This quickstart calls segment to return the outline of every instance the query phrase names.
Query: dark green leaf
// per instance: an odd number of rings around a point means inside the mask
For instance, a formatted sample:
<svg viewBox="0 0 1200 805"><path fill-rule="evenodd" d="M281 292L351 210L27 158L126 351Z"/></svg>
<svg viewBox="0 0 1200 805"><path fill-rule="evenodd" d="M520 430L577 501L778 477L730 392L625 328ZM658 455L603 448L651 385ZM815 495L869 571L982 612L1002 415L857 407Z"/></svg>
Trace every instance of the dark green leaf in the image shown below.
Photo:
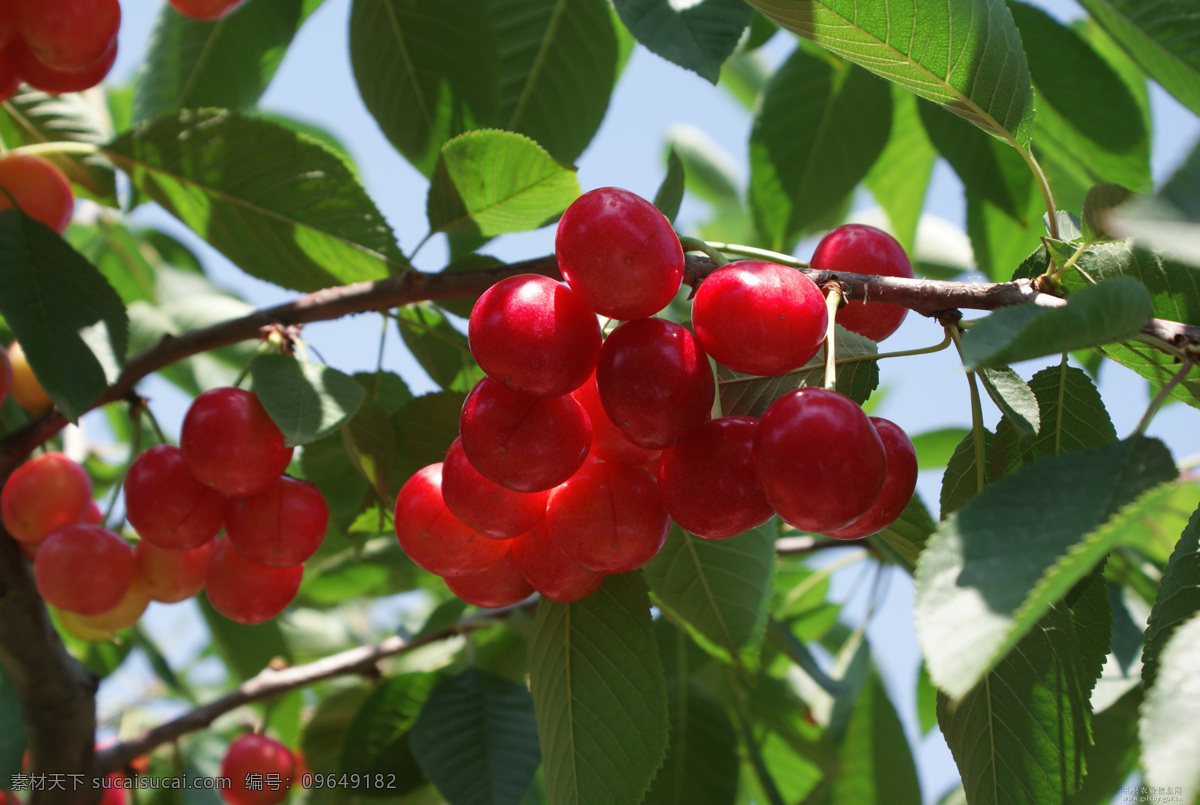
<svg viewBox="0 0 1200 805"><path fill-rule="evenodd" d="M682 164L682 171L686 176L687 190L712 203L729 203L740 204L740 195L737 164L726 151L701 129L687 124L678 124L671 127L667 134L668 151L675 154Z"/></svg>
<svg viewBox="0 0 1200 805"><path fill-rule="evenodd" d="M959 509L969 500L981 491L991 480L989 455L994 439L993 434L985 429L983 433L982 457L983 461L982 476L979 470L978 454L973 433L969 432L958 445L948 461L942 481L939 501L942 521Z"/></svg>
<svg viewBox="0 0 1200 805"><path fill-rule="evenodd" d="M389 227L342 158L321 145L278 124L233 113L209 110L187 111L154 120L115 140L105 151L131 178L135 186L167 209L244 270L257 277L293 290L310 291L333 285L381 278L408 268Z"/></svg>
<svg viewBox="0 0 1200 805"><path fill-rule="evenodd" d="M657 651L647 590L639 573L610 576L598 592L576 604L560 604L544 599L539 604L530 642L530 683L536 711L548 799L558 805L625 805L640 801L664 758L667 742L668 705L662 666Z"/></svg>
<svg viewBox="0 0 1200 805"><path fill-rule="evenodd" d="M365 700L375 688L369 683L358 683L351 686L324 691L318 701L314 712L305 727L301 737L300 746L306 763L314 773L331 774L339 772L343 747L350 738L349 727Z"/></svg>
<svg viewBox="0 0 1200 805"><path fill-rule="evenodd" d="M244 5L230 15L214 21L196 20L183 15L169 5L162 6L136 86L133 119L135 124L178 109L218 108L246 111L255 105L274 75L300 25L321 4L322 0L257 0Z"/></svg>
<svg viewBox="0 0 1200 805"><path fill-rule="evenodd" d="M94 225L74 223L66 231L65 236L69 243L100 271L117 292L126 306L135 301L154 301L156 294L156 266L138 235L119 222L101 217Z"/></svg>
<svg viewBox="0 0 1200 805"><path fill-rule="evenodd" d="M0 313L19 341L41 385L68 419L76 421L120 373L128 347L128 321L122 300L99 272L47 226L11 209L0 212L0 305Z"/></svg>
<svg viewBox="0 0 1200 805"><path fill-rule="evenodd" d="M1042 218L1045 209L1041 194L1035 185L1029 183L1014 191L1017 212L1011 213L974 188L968 188L966 195L967 228L973 256L979 269L994 281L1006 281L1031 251L1037 248L1043 231Z"/></svg>
<svg viewBox="0 0 1200 805"><path fill-rule="evenodd" d="M452 326L445 316L433 304L421 303L398 309L396 320L402 339L418 362L438 385L447 390L468 392L484 375L475 363L471 354L467 337Z"/></svg>
<svg viewBox="0 0 1200 805"><path fill-rule="evenodd" d="M772 66L760 55L753 52L737 51L722 66L721 83L747 110L754 111L760 98L773 74Z"/></svg>
<svg viewBox="0 0 1200 805"><path fill-rule="evenodd" d="M27 738L22 711L21 703L16 691L2 669L0 669L0 722L7 726L0 735L0 780L10 781L14 775L21 772L23 756L26 750Z"/></svg>
<svg viewBox="0 0 1200 805"><path fill-rule="evenodd" d="M264 669L275 658L291 659L291 655L277 620L273 619L254 625L246 625L235 622L216 612L205 596L197 596L196 600L212 636L213 643L233 676L242 681L249 679Z"/></svg>
<svg viewBox="0 0 1200 805"><path fill-rule="evenodd" d="M391 420L383 407L372 398L365 397L353 419L343 426L342 433L346 448L355 467L376 492L381 501L391 500L391 483L395 454L396 439Z"/></svg>
<svg viewBox="0 0 1200 805"><path fill-rule="evenodd" d="M952 697L961 697L992 670L1074 584L1086 576L1120 540L1127 524L1156 492L1149 490L1177 476L1173 461L1160 441L1137 438L1130 441L1057 456L1033 463L991 485L940 526L922 554L915 577L915 620L925 659L934 683ZM1069 489L1061 484L1064 477L1073 479Z"/></svg>
<svg viewBox="0 0 1200 805"><path fill-rule="evenodd" d="M891 96L889 87L859 67L801 47L779 69L768 86L750 138L750 204L758 227L772 249L785 250L795 243L797 235L833 211L868 172L885 147L891 127Z"/></svg>
<svg viewBox="0 0 1200 805"><path fill-rule="evenodd" d="M443 678L429 695L410 734L412 752L429 778L451 805L517 805L528 788L540 761L537 730L531 697L525 686L475 669L470 669L460 675Z"/></svg>
<svg viewBox="0 0 1200 805"><path fill-rule="evenodd" d="M1116 277L1131 277L1144 285L1151 295L1154 316L1191 324L1200 324L1200 271L1127 241L1090 245L1079 257L1076 264L1094 280L1100 282ZM1070 271L1065 277L1066 288L1073 290L1085 288L1091 284L1079 274Z"/></svg>
<svg viewBox="0 0 1200 805"><path fill-rule="evenodd" d="M371 489L369 482L359 473L342 434L337 433L306 445L300 456L300 465L304 478L317 486L326 500L329 508L329 526L326 535L343 535L355 519ZM325 545L333 545L332 540L326 540Z"/></svg>
<svg viewBox="0 0 1200 805"><path fill-rule="evenodd" d="M285 127L320 143L337 154L356 177L361 179L361 174L346 146L329 130L313 123L280 114L256 110L254 116Z"/></svg>
<svg viewBox="0 0 1200 805"><path fill-rule="evenodd" d="M438 679L432 673L404 673L385 680L365 697L350 722L342 749L338 774L395 774L398 779L396 789L358 789L356 794L380 797L403 795L425 782L426 778L410 747L410 732Z"/></svg>
<svg viewBox="0 0 1200 805"><path fill-rule="evenodd" d="M916 99L907 91L895 85L892 89L893 108L892 127L887 144L864 179L864 183L888 217L892 232L908 254L913 254L918 223L937 156L937 152L927 136L919 118Z"/></svg>
<svg viewBox="0 0 1200 805"><path fill-rule="evenodd" d="M722 704L695 681L684 677L669 679L667 690L670 740L664 761L642 803L646 805L734 805L738 784L738 764L737 737L732 723Z"/></svg>
<svg viewBox="0 0 1200 805"><path fill-rule="evenodd" d="M938 469L946 467L957 446L971 433L967 428L959 427L946 427L913 435L911 439L917 454L918 468L922 470L931 469Z"/></svg>
<svg viewBox="0 0 1200 805"><path fill-rule="evenodd" d="M356 414L367 392L352 378L327 366L299 361L288 356L265 354L257 357L251 365L252 389L283 434L288 447L307 444L331 433Z"/></svg>
<svg viewBox="0 0 1200 805"><path fill-rule="evenodd" d="M982 369L979 373L979 378L984 388L1005 417L1015 428L1022 438L1031 438L1037 435L1040 427L1040 414L1039 401L1031 389L1014 370L1006 366L1002 367Z"/></svg>
<svg viewBox="0 0 1200 805"><path fill-rule="evenodd" d="M839 771L834 781L831 801L832 805L859 805L863 803L886 802L890 805L921 805L921 793L912 753L899 718L878 675L871 674L857 696L839 753Z"/></svg>
<svg viewBox="0 0 1200 805"><path fill-rule="evenodd" d="M1097 184L1088 190L1082 212L1083 233L1085 241L1090 242L1113 239L1116 237L1110 230L1107 220L1108 213L1133 197L1132 191L1118 184Z"/></svg>
<svg viewBox="0 0 1200 805"><path fill-rule="evenodd" d="M789 628L772 619L769 625L769 634L772 644L786 656L810 679L819 686L824 693L833 698L844 697L851 691L840 681L829 676L809 649Z"/></svg>
<svg viewBox="0 0 1200 805"><path fill-rule="evenodd" d="M1070 805L1111 805L1120 787L1138 767L1137 711L1142 699L1141 688L1134 688L1114 705L1095 715L1092 721L1093 747L1088 751L1087 774L1081 788Z"/></svg>
<svg viewBox="0 0 1200 805"><path fill-rule="evenodd" d="M918 726L922 735L926 734L937 725L937 691L929 677L928 670L922 662L919 669L916 687L916 695Z"/></svg>
<svg viewBox="0 0 1200 805"><path fill-rule="evenodd" d="M405 380L393 372L380 370L376 372L363 372L355 373L353 379L381 404L389 415L393 415L403 405L414 398Z"/></svg>
<svg viewBox="0 0 1200 805"><path fill-rule="evenodd" d="M1143 665L1142 676L1144 687L1148 689L1154 685L1159 666L1161 652L1179 625L1200 611L1200 507L1193 514L1179 539L1163 573L1156 601L1150 615L1143 652Z"/></svg>
<svg viewBox="0 0 1200 805"><path fill-rule="evenodd" d="M1180 624L1162 648L1155 683L1146 694L1139 724L1142 765L1147 783L1155 787L1168 785L1183 789L1177 801L1194 804L1200 796L1200 771L1195 761L1200 752L1200 699L1195 693L1197 665L1200 661L1200 615L1194 615Z"/></svg>
<svg viewBox="0 0 1200 805"><path fill-rule="evenodd" d="M466 395L459 392L440 392L421 396L403 405L392 418L395 440L396 463L393 478L393 487L397 488L413 474L426 465L442 461L453 440L458 436L459 415Z"/></svg>
<svg viewBox="0 0 1200 805"><path fill-rule="evenodd" d="M899 517L892 523L877 534L870 537L871 541L881 541L899 556L910 572L915 568L917 560L928 539L933 533L936 526L928 510L918 494L914 494Z"/></svg>
<svg viewBox="0 0 1200 805"><path fill-rule="evenodd" d="M707 0L682 6L663 0L615 0L614 5L622 20L634 36L651 51L678 65L695 72L715 85L720 75L721 65L733 51L754 12L740 0Z"/></svg>
<svg viewBox="0 0 1200 805"><path fill-rule="evenodd" d="M681 205L685 188L686 175L683 162L673 147L668 150L667 161L667 173L654 198L654 204L667 219L673 222L677 216Z"/></svg>

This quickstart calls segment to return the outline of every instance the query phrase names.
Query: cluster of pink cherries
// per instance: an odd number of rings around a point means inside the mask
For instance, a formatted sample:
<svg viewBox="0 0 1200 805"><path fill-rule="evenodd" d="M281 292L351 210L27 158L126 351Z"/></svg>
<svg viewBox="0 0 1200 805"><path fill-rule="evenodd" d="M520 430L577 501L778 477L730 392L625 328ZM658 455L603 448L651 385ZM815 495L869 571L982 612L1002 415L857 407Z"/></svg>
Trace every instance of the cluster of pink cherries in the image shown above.
<svg viewBox="0 0 1200 805"><path fill-rule="evenodd" d="M566 284L536 274L502 279L478 299L469 319L469 341L474 358L486 375L468 395L461 412L458 436L442 462L425 467L406 482L396 502L395 525L400 545L416 564L443 577L454 594L474 605L494 607L515 603L535 591L552 600L570 603L592 594L607 575L641 568L662 549L671 521L706 540L731 538L763 523L776 513L796 528L850 539L876 532L898 517L916 485L916 454L902 429L885 420L868 418L855 402L834 391L806 387L783 395L762 416L711 417L716 387L708 356L738 372L772 376L794 371L815 357L829 324L824 297L812 281L795 269L756 260L725 265L703 280L694 298L692 331L654 315L670 303L680 289L685 267L683 249L669 222L647 201L622 189L602 188L583 195L563 214L556 235L556 258ZM903 249L880 229L846 226L832 232L819 246L813 267L864 273L913 275ZM837 319L878 340L896 330L906 310L892 306L851 302ZM622 322L603 338L596 314Z"/></svg>

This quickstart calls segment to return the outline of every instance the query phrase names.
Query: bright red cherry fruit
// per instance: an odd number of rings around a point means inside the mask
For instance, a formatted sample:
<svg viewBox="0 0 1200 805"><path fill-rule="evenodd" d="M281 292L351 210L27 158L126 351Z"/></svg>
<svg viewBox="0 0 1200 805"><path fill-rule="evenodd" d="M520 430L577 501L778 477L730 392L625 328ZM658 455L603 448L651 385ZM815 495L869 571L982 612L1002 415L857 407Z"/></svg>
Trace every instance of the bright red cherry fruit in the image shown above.
<svg viewBox="0 0 1200 805"><path fill-rule="evenodd" d="M74 198L69 182L63 173L50 161L35 155L10 155L0 156L0 186L11 193L17 204L26 215L61 233L65 230L71 219L74 206ZM0 210L12 208L12 204L6 195L0 193Z"/></svg>
<svg viewBox="0 0 1200 805"><path fill-rule="evenodd" d="M214 543L210 542L189 550L176 550L164 549L144 539L137 543L135 550L136 576L147 591L151 599L164 603L177 603L197 594L203 587Z"/></svg>
<svg viewBox="0 0 1200 805"><path fill-rule="evenodd" d="M737 372L767 376L782 374L803 366L816 354L826 334L828 316L824 298L817 287L808 277L797 270L773 263L760 261L742 261L723 266L704 279L693 298L692 323L695 335L709 355L719 363Z"/></svg>
<svg viewBox="0 0 1200 805"><path fill-rule="evenodd" d="M772 404L761 419L754 443L754 459L758 477L773 508L788 523L801 530L821 533L843 528L868 511L880 494L887 471L887 462L883 444L868 417L854 401L835 391L807 387L785 394Z"/></svg>
<svg viewBox="0 0 1200 805"><path fill-rule="evenodd" d="M308 482L283 476L265 490L251 496L226 498L223 514L227 537L242 555L255 563L274 567L285 568L301 564L315 553L323 541L328 523L328 510L325 499L316 486Z"/></svg>
<svg viewBox="0 0 1200 805"><path fill-rule="evenodd" d="M551 492L547 508L547 524L555 542L568 556L584 568L597 573L612 574L628 572L643 566L659 552L666 539L670 520L660 500L654 478L644 470L620 464L598 463L584 469Z"/></svg>
<svg viewBox="0 0 1200 805"><path fill-rule="evenodd" d="M39 545L34 564L34 573L37 588L43 599L53 606L82 615L98 615L112 609L119 604L133 582L135 570L134 550L117 535L99 526L80 524L73 524L57 529Z"/></svg>
<svg viewBox="0 0 1200 805"><path fill-rule="evenodd" d="M474 305L470 316L468 333L472 354L483 371L510 388L539 396L561 396L580 386L593 373L601 344L599 324L593 311L567 286L542 275L525 274L504 279L487 290Z"/></svg>
<svg viewBox="0 0 1200 805"><path fill-rule="evenodd" d="M287 468L294 449L285 445L283 435L268 414L255 394L238 388L226 387L206 391L195 399L185 417L181 430L180 445L184 459L196 479L226 495L244 496L263 491L277 480Z"/></svg>
<svg viewBox="0 0 1200 805"><path fill-rule="evenodd" d="M918 471L918 463L914 446L902 428L887 419L871 417L871 421L884 446L887 460L887 472L883 487L876 501L867 512L847 526L835 531L825 532L827 536L843 539L855 539L873 534L887 527L898 518L910 501L915 489Z"/></svg>
<svg viewBox="0 0 1200 805"><path fill-rule="evenodd" d="M171 5L180 13L190 18L204 20L214 20L229 15L246 2L246 0L170 0Z"/></svg>
<svg viewBox="0 0 1200 805"><path fill-rule="evenodd" d="M394 513L395 529L400 546L413 562L427 571L446 578L478 572L498 562L508 549L506 542L485 537L465 524L451 513L444 502L442 494L443 463L436 463L424 467L405 482L398 495Z"/></svg>
<svg viewBox="0 0 1200 805"><path fill-rule="evenodd" d="M20 35L41 62L55 70L77 70L92 64L105 55L111 42L117 37L121 19L121 10L118 0L18 0L15 4L16 20Z"/></svg>
<svg viewBox="0 0 1200 805"><path fill-rule="evenodd" d="M774 513L755 471L753 456L753 446L759 422L755 417L731 416L707 421L664 452L658 467L658 485L661 498L668 514L684 529L697 536L709 539L724 539L738 535L767 521Z"/></svg>
<svg viewBox="0 0 1200 805"><path fill-rule="evenodd" d="M651 316L670 303L681 286L684 269L683 250L670 222L648 201L626 190L607 187L586 192L569 206L559 221L555 243L557 263L565 280L592 310L610 318L628 320Z"/></svg>
<svg viewBox="0 0 1200 805"><path fill-rule="evenodd" d="M17 39L9 46L9 52L16 70L24 81L37 89L53 94L59 94L69 92L79 92L98 85L110 71L116 59L119 41L114 37L101 57L94 62L78 69L62 70L44 64L23 40Z"/></svg>
<svg viewBox="0 0 1200 805"><path fill-rule="evenodd" d="M180 448L170 445L159 445L143 452L130 466L124 485L127 518L142 539L163 548L182 551L196 548L212 540L222 527L222 509L225 499L224 495L196 480L191 473Z"/></svg>
<svg viewBox="0 0 1200 805"><path fill-rule="evenodd" d="M609 417L603 408L596 382L595 373L586 382L572 392L571 396L583 407L588 416L592 429L592 437L589 454L601 460L640 466L648 464L658 458L660 451L642 447L630 441L625 434Z"/></svg>
<svg viewBox="0 0 1200 805"><path fill-rule="evenodd" d="M599 589L605 578L604 574L586 570L567 555L555 542L543 517L542 523L512 542L512 555L518 569L524 577L542 596L561 603L570 603L584 599Z"/></svg>
<svg viewBox="0 0 1200 805"><path fill-rule="evenodd" d="M631 442L648 449L659 449L669 446L707 419L714 400L715 384L705 351L689 331L677 324L658 318L647 318L623 323L609 335L602 348L596 374L598 390L604 410Z"/></svg>
<svg viewBox="0 0 1200 805"><path fill-rule="evenodd" d="M912 265L902 246L892 236L877 228L859 224L847 224L830 231L818 245L810 261L810 267L817 270L910 278L914 276ZM907 314L907 308L883 303L852 300L837 312L836 321L847 329L878 342L888 337L897 330Z"/></svg>
<svg viewBox="0 0 1200 805"><path fill-rule="evenodd" d="M0 45L0 102L7 100L16 92L20 84L20 78L6 45ZM3 38L3 32L0 30L0 38Z"/></svg>
<svg viewBox="0 0 1200 805"><path fill-rule="evenodd" d="M445 456L442 469L442 495L448 509L466 525L483 535L495 539L512 539L528 531L544 519L548 491L525 493L510 490L484 477L470 463L461 445L461 439L456 438Z"/></svg>
<svg viewBox="0 0 1200 805"><path fill-rule="evenodd" d="M221 777L228 779L232 785L219 791L222 799L231 805L273 805L283 800L289 792L289 780L295 776L295 759L291 751L284 745L264 735L251 733L241 736L230 744L221 765ZM247 779L252 775L255 780L262 782L268 775L278 775L279 785L278 790L273 790L273 784L253 788L247 787Z"/></svg>
<svg viewBox="0 0 1200 805"><path fill-rule="evenodd" d="M484 608L497 608L512 605L533 594L534 589L522 574L513 559L510 547L497 563L492 566L468 575L445 578L446 585L454 594L467 603Z"/></svg>
<svg viewBox="0 0 1200 805"><path fill-rule="evenodd" d="M547 490L565 481L581 466L588 452L591 439L591 427L584 409L571 396L539 397L510 389L486 376L475 387L465 400L460 416L459 429L462 447L473 467L485 477L511 490L529 493Z"/></svg>
<svg viewBox="0 0 1200 805"><path fill-rule="evenodd" d="M263 622L280 614L296 596L303 574L303 565L286 568L270 567L254 563L242 556L228 539L218 539L213 545L204 585L208 600L216 610L229 619L248 625Z"/></svg>
<svg viewBox="0 0 1200 805"><path fill-rule="evenodd" d="M0 514L5 530L15 539L24 543L39 543L58 528L79 522L91 500L91 483L84 469L62 453L50 452L31 458L12 472L0 495Z"/></svg>

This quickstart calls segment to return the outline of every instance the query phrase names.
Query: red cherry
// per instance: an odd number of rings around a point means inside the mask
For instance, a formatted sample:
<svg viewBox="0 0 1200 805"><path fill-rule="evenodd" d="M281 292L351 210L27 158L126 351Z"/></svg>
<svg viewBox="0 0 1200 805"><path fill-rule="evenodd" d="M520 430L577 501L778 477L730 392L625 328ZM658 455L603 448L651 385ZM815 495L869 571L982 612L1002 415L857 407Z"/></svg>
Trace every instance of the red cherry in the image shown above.
<svg viewBox="0 0 1200 805"><path fill-rule="evenodd" d="M825 532L827 536L843 539L855 539L875 533L887 527L898 518L910 501L916 485L918 465L914 446L903 429L891 421L877 417L870 417L871 421L884 446L887 462L887 472L883 488L876 501L867 512L847 526L835 531Z"/></svg>
<svg viewBox="0 0 1200 805"><path fill-rule="evenodd" d="M283 800L288 795L291 778L295 777L295 759L290 750L282 744L261 734L245 734L231 743L222 762L220 775L230 781L230 787L220 789L221 798L231 805L273 805ZM250 787L251 780L255 780L255 787Z"/></svg>
<svg viewBox="0 0 1200 805"><path fill-rule="evenodd" d="M239 8L247 0L170 0L171 5L180 13L190 18L204 20L215 20L230 14Z"/></svg>
<svg viewBox="0 0 1200 805"><path fill-rule="evenodd" d="M14 5L8 2L0 4L0 51L6 47L16 34L16 21ZM0 798L0 804L4 801Z"/></svg>
<svg viewBox="0 0 1200 805"><path fill-rule="evenodd" d="M115 606L96 615L87 615L67 613L67 620L74 620L73 624L94 633L110 633L128 628L135 624L145 612L151 599L148 589L138 580L135 569L134 579L121 598Z"/></svg>
<svg viewBox="0 0 1200 805"><path fill-rule="evenodd" d="M114 772L105 777L104 790L98 805L125 805L128 798L125 788L130 783L123 772Z"/></svg>
<svg viewBox="0 0 1200 805"><path fill-rule="evenodd" d="M35 581L39 592L46 602L61 609L84 615L98 615L115 607L125 595L133 582L135 567L133 550L117 535L99 526L74 524L57 529L39 546L34 564Z"/></svg>
<svg viewBox="0 0 1200 805"><path fill-rule="evenodd" d="M325 499L316 486L308 482L283 476L264 491L251 496L230 498L225 501L223 516L228 538L245 557L258 564L282 568L301 564L315 553L323 541L328 523L328 510Z"/></svg>
<svg viewBox="0 0 1200 805"><path fill-rule="evenodd" d="M193 549L212 540L221 528L224 496L196 480L191 473L180 449L170 445L159 445L143 452L131 465L124 483L127 519L143 539L165 549L182 550Z"/></svg>
<svg viewBox="0 0 1200 805"><path fill-rule="evenodd" d="M708 421L663 452L657 475L660 495L668 514L682 527L691 533L707 539L722 539L736 536L767 521L774 514L756 474L753 459L753 445L759 422L755 417L731 416Z"/></svg>
<svg viewBox="0 0 1200 805"><path fill-rule="evenodd" d="M63 173L50 161L35 155L10 155L0 156L0 186L11 193L17 204L26 215L61 233L66 229L71 219L74 206L74 198L69 182ZM13 207L7 195L0 193L0 211Z"/></svg>
<svg viewBox="0 0 1200 805"><path fill-rule="evenodd" d="M710 356L733 371L766 376L782 374L803 366L816 354L826 334L828 316L824 298L815 284L799 271L769 262L743 261L724 266L705 278L698 288L693 301L692 322L696 337Z"/></svg>
<svg viewBox="0 0 1200 805"><path fill-rule="evenodd" d="M518 569L535 590L546 598L562 603L569 603L581 600L591 595L603 584L606 575L584 569L568 556L555 542L543 517L542 523L512 542L512 555Z"/></svg>
<svg viewBox="0 0 1200 805"><path fill-rule="evenodd" d="M28 543L36 543L45 539L55 530L79 521L91 500L91 483L84 468L61 453L54 452L43 454L30 459L13 471L0 494L0 517L7 532L16 540Z"/></svg>
<svg viewBox="0 0 1200 805"><path fill-rule="evenodd" d="M181 430L180 447L188 467L196 479L226 495L244 496L263 491L277 480L287 468L294 449L285 445L283 436L255 394L236 388L228 387L210 390L196 398L185 417Z"/></svg>
<svg viewBox="0 0 1200 805"><path fill-rule="evenodd" d="M587 454L591 438L591 429L588 418L582 407L570 396L539 397L510 389L489 377L484 377L464 401L459 426L462 446L472 465L483 476L511 490L529 493L547 490L566 480L580 467Z"/></svg>
<svg viewBox="0 0 1200 805"><path fill-rule="evenodd" d="M480 571L498 562L508 549L504 542L484 537L454 516L444 503L441 491L443 464L437 463L424 467L405 482L397 497L394 520L398 542L410 559L425 570L443 577L458 576Z"/></svg>
<svg viewBox="0 0 1200 805"><path fill-rule="evenodd" d="M810 261L811 268L819 270L910 278L914 276L912 265L902 246L892 236L877 228L858 224L847 224L830 231L818 245ZM852 300L836 313L836 321L847 329L878 342L888 337L897 330L908 312L906 308L890 304Z"/></svg>
<svg viewBox="0 0 1200 805"><path fill-rule="evenodd" d="M81 523L95 525L103 525L104 514L94 500L90 500L85 508L78 521Z"/></svg>
<svg viewBox="0 0 1200 805"><path fill-rule="evenodd" d="M7 46L0 44L0 102L7 100L15 94L20 84L20 77L12 60ZM4 32L0 29L0 39L3 39Z"/></svg>
<svg viewBox="0 0 1200 805"><path fill-rule="evenodd" d="M658 317L625 322L609 335L602 348L596 374L599 396L608 415L632 442L645 448L660 449L675 442L707 419L714 400L715 383L704 349L685 328Z"/></svg>
<svg viewBox="0 0 1200 805"><path fill-rule="evenodd" d="M136 575L152 599L164 603L178 603L198 593L203 588L214 542L209 542L190 550L173 550L161 548L146 540L140 540L135 547Z"/></svg>
<svg viewBox="0 0 1200 805"><path fill-rule="evenodd" d="M570 394L583 407L588 416L592 429L592 437L589 454L602 460L639 466L643 466L657 459L661 452L642 447L631 442L620 428L612 421L604 410L597 386L594 372L587 381Z"/></svg>
<svg viewBox="0 0 1200 805"><path fill-rule="evenodd" d="M121 19L121 10L118 0L18 0L15 4L17 26L22 38L43 64L57 70L77 70L88 66L105 56L110 45L117 35Z"/></svg>
<svg viewBox="0 0 1200 805"><path fill-rule="evenodd" d="M115 36L108 44L102 56L94 62L82 68L69 70L59 70L44 64L22 39L17 38L9 47L9 52L17 71L24 81L37 89L53 94L72 92L79 92L98 85L110 71L117 57L118 40Z"/></svg>
<svg viewBox="0 0 1200 805"><path fill-rule="evenodd" d="M512 605L533 594L534 589L519 570L514 562L511 550L507 550L496 564L474 573L445 579L447 586L454 594L467 603L484 608L496 608Z"/></svg>
<svg viewBox="0 0 1200 805"><path fill-rule="evenodd" d="M773 508L786 522L801 530L821 533L845 527L866 512L880 495L887 469L883 445L868 417L856 403L838 392L807 387L785 394L768 408L760 422L754 445L754 459L759 479Z"/></svg>
<svg viewBox="0 0 1200 805"><path fill-rule="evenodd" d="M556 259L564 279L592 310L611 318L625 320L651 316L671 302L681 285L684 268L683 249L670 223L649 201L621 188L605 187L585 193L569 206L559 222L556 234Z"/></svg>
<svg viewBox="0 0 1200 805"><path fill-rule="evenodd" d="M545 276L524 274L502 280L487 290L474 305L469 320L469 338L472 354L485 373L510 388L539 396L561 396L580 386L594 370L601 343L600 329L595 315L570 288Z"/></svg>
<svg viewBox="0 0 1200 805"><path fill-rule="evenodd" d="M245 624L259 623L278 616L296 596L303 574L303 564L287 568L270 567L254 563L242 556L227 538L214 541L204 584L207 597L213 608L229 619Z"/></svg>
<svg viewBox="0 0 1200 805"><path fill-rule="evenodd" d="M471 465L461 445L461 439L456 438L447 452L442 469L442 496L448 509L466 525L483 535L495 539L510 539L523 534L543 519L549 492L523 493L508 489L484 477Z"/></svg>
<svg viewBox="0 0 1200 805"><path fill-rule="evenodd" d="M598 463L582 470L551 493L547 508L547 525L557 545L579 565L594 572L608 574L624 573L642 567L658 553L666 539L670 520L660 501L654 478L641 469L618 464Z"/></svg>

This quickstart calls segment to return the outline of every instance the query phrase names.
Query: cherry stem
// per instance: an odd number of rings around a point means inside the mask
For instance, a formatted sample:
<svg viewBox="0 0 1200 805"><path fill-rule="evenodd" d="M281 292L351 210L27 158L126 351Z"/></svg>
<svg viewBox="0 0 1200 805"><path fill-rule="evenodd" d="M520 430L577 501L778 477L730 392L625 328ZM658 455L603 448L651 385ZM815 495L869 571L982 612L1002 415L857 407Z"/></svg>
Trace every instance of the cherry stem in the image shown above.
<svg viewBox="0 0 1200 805"><path fill-rule="evenodd" d="M678 236L681 246L685 252L701 252L708 256L719 266L727 265L729 261L719 249L712 245L700 239L684 236Z"/></svg>
<svg viewBox="0 0 1200 805"><path fill-rule="evenodd" d="M1192 359L1189 355L1184 358L1182 367L1163 387L1151 401L1148 407L1131 435L1144 436L1149 425L1172 391L1184 378L1190 371L1193 365Z"/></svg>
<svg viewBox="0 0 1200 805"><path fill-rule="evenodd" d="M759 248L737 244L712 242L708 245L723 252L764 259L782 265L798 268L809 268L809 263L786 254Z"/></svg>
<svg viewBox="0 0 1200 805"><path fill-rule="evenodd" d="M982 413L982 407L976 372L967 372L970 390L972 417L972 431L974 446L976 470L977 492L981 492L986 485L984 468L985 454L984 427ZM961 331L956 324L946 328L953 340L961 360Z"/></svg>
<svg viewBox="0 0 1200 805"><path fill-rule="evenodd" d="M825 381L824 388L832 391L836 385L836 353L835 346L836 338L835 327L836 311L841 304L843 298L839 287L831 283L826 288L826 303L828 318L826 337L825 341L826 349Z"/></svg>

